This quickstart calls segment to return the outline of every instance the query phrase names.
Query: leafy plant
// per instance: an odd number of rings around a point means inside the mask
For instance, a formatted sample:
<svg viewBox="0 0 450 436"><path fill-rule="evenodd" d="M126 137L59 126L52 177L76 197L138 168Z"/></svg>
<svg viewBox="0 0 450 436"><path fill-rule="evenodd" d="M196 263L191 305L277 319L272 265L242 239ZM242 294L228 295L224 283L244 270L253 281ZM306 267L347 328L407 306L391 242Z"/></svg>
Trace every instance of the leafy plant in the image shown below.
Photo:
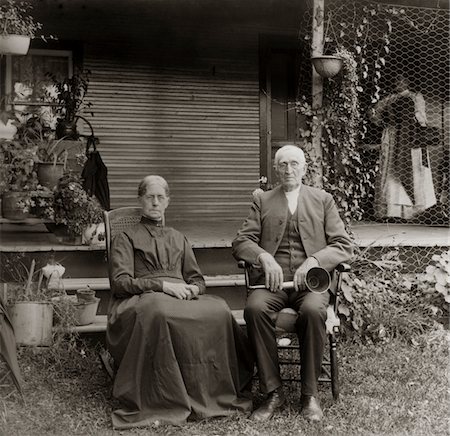
<svg viewBox="0 0 450 436"><path fill-rule="evenodd" d="M450 249L439 254L432 255L432 262L427 267L425 272L417 276L417 286L422 292L432 300L437 300L435 308L436 312L446 313L448 316L449 310L448 304L450 303Z"/></svg>
<svg viewBox="0 0 450 436"><path fill-rule="evenodd" d="M342 301L339 307L338 312L344 323L346 333L356 337L365 342L388 342L395 337L402 337L414 342L414 336L432 328L442 314L442 310L438 309L434 301L426 296L417 284L417 280L413 275L409 276L403 273L399 249L392 249L375 260L368 254L371 247L367 247L359 253L352 266L352 272L343 275L342 290Z"/></svg>
<svg viewBox="0 0 450 436"><path fill-rule="evenodd" d="M299 130L306 143L305 148L310 161L308 178L313 181L318 171L317 167L322 167L324 188L333 195L348 229L352 220L359 220L363 217L362 200L367 201L368 187L374 177L373 171L362 169L362 162L358 146L358 134L361 121L357 89L359 85L356 62L352 53L345 49L339 49L336 54L343 59L342 73L337 77L328 81L325 90L325 99L322 108L314 110L305 98L297 102L297 109L299 113L305 116L307 125L306 129ZM322 153L322 160L317 159L312 152L312 139L316 134L319 127L323 128L323 134L321 139Z"/></svg>
<svg viewBox="0 0 450 436"><path fill-rule="evenodd" d="M5 190L16 191L29 191L37 188L37 177L34 169L34 165L37 160L37 145L31 146L17 139L9 140L0 139L0 161L2 164L4 172L4 179L2 183Z"/></svg>
<svg viewBox="0 0 450 436"><path fill-rule="evenodd" d="M37 32L42 29L42 24L36 21L30 13L29 11L33 8L30 4L24 1L7 0L0 4L0 35L22 35L34 38Z"/></svg>
<svg viewBox="0 0 450 436"><path fill-rule="evenodd" d="M13 303L23 301L50 301L53 296L57 295L58 290L52 289L48 289L47 284L43 276L43 265L33 259L30 263L23 252L2 255L2 270L0 276L0 281L8 283L8 303Z"/></svg>
<svg viewBox="0 0 450 436"><path fill-rule="evenodd" d="M348 229L352 220L361 220L365 215L364 204L371 204L378 166L363 168L361 152L358 145L365 138L369 121L366 115L370 106L377 102L381 97L381 86L382 76L390 50L390 36L397 24L404 20L409 20L404 9L392 6L352 1L353 2L335 2L330 5L323 52L329 52L343 59L342 73L324 82L322 108L313 109L309 100L304 96L299 99L296 104L297 111L306 117L306 128L300 129L300 135L305 140L304 149L309 158L309 167L306 182L315 183L320 179L317 175L323 174L323 187L334 195L339 209ZM321 143L322 158L317 156L312 143L312 138L322 130ZM342 10L352 8L352 13L344 14ZM304 39L311 40L309 35Z"/></svg>
<svg viewBox="0 0 450 436"><path fill-rule="evenodd" d="M76 121L77 117L83 114L88 109L92 108L92 103L85 100L86 95L89 87L90 70L82 70L77 73L58 81L54 74L49 74L48 76L52 81L57 93L56 100L61 106L61 112L58 117L68 123L72 123ZM92 112L89 113L93 116Z"/></svg>
<svg viewBox="0 0 450 436"><path fill-rule="evenodd" d="M55 138L54 131L48 126L46 124L41 117L34 115L19 126L17 133L17 138L22 142L30 147L37 146L37 157L40 162L62 162L66 160L68 154L66 150L58 146L64 138L57 140Z"/></svg>

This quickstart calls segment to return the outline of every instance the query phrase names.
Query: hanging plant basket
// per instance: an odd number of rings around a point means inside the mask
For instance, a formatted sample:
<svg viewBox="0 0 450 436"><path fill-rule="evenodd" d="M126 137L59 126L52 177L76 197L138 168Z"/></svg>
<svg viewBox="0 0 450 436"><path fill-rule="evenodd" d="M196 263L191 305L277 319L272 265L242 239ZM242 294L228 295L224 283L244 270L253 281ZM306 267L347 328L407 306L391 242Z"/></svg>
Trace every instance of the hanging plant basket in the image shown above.
<svg viewBox="0 0 450 436"><path fill-rule="evenodd" d="M344 61L340 57L331 55L322 55L320 56L315 56L311 58L312 62L317 73L322 77L326 78L330 78L336 76L341 70Z"/></svg>
<svg viewBox="0 0 450 436"><path fill-rule="evenodd" d="M7 34L9 35L0 35L0 54L19 55L26 55L28 52L30 44L30 37L21 35L13 35Z"/></svg>

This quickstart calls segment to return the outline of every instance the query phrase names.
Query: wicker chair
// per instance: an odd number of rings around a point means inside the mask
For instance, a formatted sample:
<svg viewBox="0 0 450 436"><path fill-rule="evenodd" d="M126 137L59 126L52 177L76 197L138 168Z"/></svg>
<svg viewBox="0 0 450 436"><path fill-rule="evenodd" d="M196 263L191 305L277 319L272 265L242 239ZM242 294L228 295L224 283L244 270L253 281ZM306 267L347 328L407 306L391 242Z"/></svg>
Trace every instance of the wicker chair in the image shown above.
<svg viewBox="0 0 450 436"><path fill-rule="evenodd" d="M108 271L109 277L111 280L110 259L111 240L116 234L120 233L136 224L140 221L142 214L142 209L139 207L122 207L109 211L104 211L103 214L105 226L106 250L108 262ZM102 350L100 353L100 358L103 365L109 375L113 380L115 372L115 367L113 359L107 350Z"/></svg>
<svg viewBox="0 0 450 436"><path fill-rule="evenodd" d="M106 252L109 260L111 241L116 234L120 233L136 224L140 221L142 214L142 209L139 207L123 207L108 211L104 211L105 232L106 240Z"/></svg>

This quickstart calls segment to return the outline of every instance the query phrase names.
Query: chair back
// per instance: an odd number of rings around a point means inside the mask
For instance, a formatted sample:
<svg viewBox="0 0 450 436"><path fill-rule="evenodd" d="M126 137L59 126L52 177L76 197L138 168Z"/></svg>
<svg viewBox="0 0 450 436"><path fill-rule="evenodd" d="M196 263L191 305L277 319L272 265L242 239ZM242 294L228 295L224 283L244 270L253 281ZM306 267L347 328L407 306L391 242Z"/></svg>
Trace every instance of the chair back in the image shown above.
<svg viewBox="0 0 450 436"><path fill-rule="evenodd" d="M112 238L116 235L126 230L139 222L142 215L142 211L141 207L122 207L108 211L103 211L105 226L106 250L109 262L110 251Z"/></svg>

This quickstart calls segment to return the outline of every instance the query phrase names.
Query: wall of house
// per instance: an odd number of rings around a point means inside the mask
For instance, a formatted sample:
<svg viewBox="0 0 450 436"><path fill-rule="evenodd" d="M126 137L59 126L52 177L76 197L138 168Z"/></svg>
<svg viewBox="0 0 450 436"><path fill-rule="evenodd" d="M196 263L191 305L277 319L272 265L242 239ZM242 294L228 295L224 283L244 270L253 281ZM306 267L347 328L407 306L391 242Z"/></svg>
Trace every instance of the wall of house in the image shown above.
<svg viewBox="0 0 450 436"><path fill-rule="evenodd" d="M168 211L168 219L243 219L248 212L252 191L258 187L260 151L259 114L258 42L260 33L295 32L302 6L293 1L285 3L282 14L276 1L264 0L257 5L233 0L226 2L208 1L178 1L150 2L135 0L129 2L117 1L104 2L97 0L87 2L76 0L43 0L38 12L42 22L48 23L47 31L58 35L62 41L83 41L83 65L92 71L89 93L95 115L91 120L100 141L99 150L108 169L112 208L136 204L136 186L142 177L150 173L163 175L170 184L172 202Z"/></svg>
<svg viewBox="0 0 450 436"><path fill-rule="evenodd" d="M167 179L171 188L172 203L168 212L170 218L182 219L243 217L247 212L252 190L258 186L259 170L259 100L256 57L250 62L228 59L209 59L201 55L180 65L173 62L155 65L152 56L132 55L118 56L115 48L90 45L85 50L84 65L92 71L89 96L93 104L95 115L92 122L101 141L100 151L109 172L112 207L136 204L136 186L142 177L148 174L159 174Z"/></svg>

